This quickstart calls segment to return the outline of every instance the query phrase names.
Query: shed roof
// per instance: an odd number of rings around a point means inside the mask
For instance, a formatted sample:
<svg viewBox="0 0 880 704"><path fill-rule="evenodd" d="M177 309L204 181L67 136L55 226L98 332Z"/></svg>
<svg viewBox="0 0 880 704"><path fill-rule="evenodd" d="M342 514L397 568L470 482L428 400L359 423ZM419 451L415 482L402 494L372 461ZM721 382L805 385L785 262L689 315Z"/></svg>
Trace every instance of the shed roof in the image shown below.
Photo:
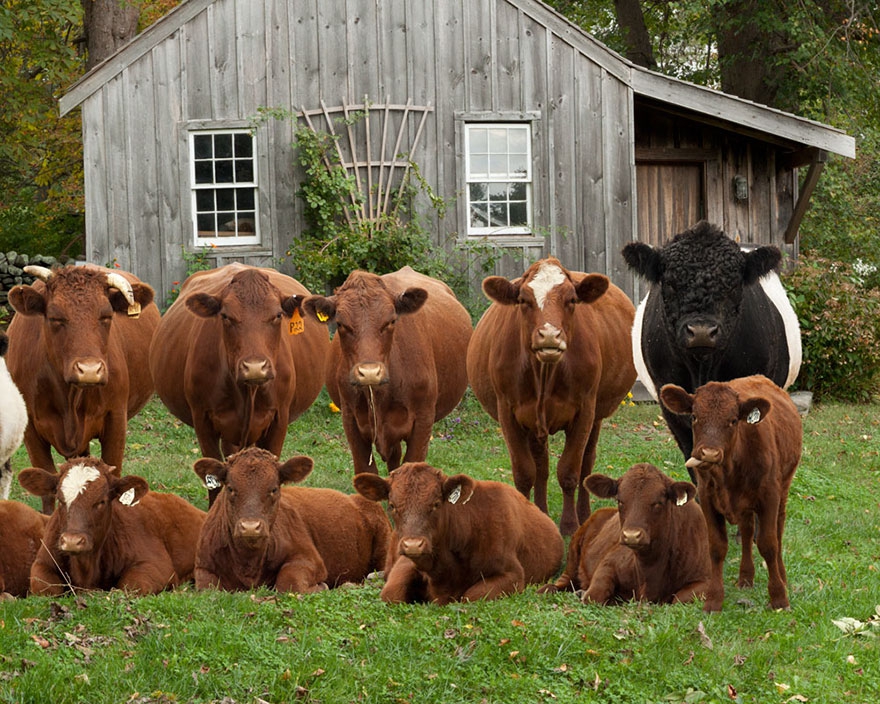
<svg viewBox="0 0 880 704"><path fill-rule="evenodd" d="M716 123L735 131L746 131L769 141L785 140L852 158L855 154L855 139L837 128L775 109L728 94L654 72L636 65L610 49L540 0L498 0L507 2L555 33L630 87L636 96L663 103L688 112L698 119ZM186 0L152 25L72 85L58 102L62 116L78 106L108 82L181 28L216 0Z"/></svg>

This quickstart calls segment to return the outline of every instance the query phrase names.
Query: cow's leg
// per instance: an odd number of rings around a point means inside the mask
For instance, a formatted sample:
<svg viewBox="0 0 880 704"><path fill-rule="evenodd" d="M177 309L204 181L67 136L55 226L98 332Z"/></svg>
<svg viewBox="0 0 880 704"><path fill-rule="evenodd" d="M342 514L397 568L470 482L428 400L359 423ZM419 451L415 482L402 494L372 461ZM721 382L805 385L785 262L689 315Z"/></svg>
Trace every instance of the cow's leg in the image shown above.
<svg viewBox="0 0 880 704"><path fill-rule="evenodd" d="M133 564L122 573L118 581L117 588L143 595L159 593L167 588L175 586L180 582L169 554L163 552L151 551L149 559Z"/></svg>
<svg viewBox="0 0 880 704"><path fill-rule="evenodd" d="M125 410L121 411L113 411L107 414L102 432L99 438L101 446L101 459L108 465L114 468L114 474L121 476L125 447L127 427L127 416Z"/></svg>
<svg viewBox="0 0 880 704"><path fill-rule="evenodd" d="M557 479L562 491L563 503L562 512L560 520L560 532L565 536L572 535L580 525L574 497L579 487L579 480L582 474L588 437L588 429L592 426L593 417L591 413L581 413L576 419L565 431L566 437L564 447L557 465ZM587 514L589 514L589 499L586 498Z"/></svg>
<svg viewBox="0 0 880 704"><path fill-rule="evenodd" d="M435 404L425 402L425 408L416 414L412 421L411 430L406 440L406 451L402 462L422 462L426 460L434 422Z"/></svg>
<svg viewBox="0 0 880 704"><path fill-rule="evenodd" d="M742 546L741 557L737 586L741 588L748 588L753 586L755 570L754 564L752 547L754 539L754 513L748 512L741 516L738 526L740 533Z"/></svg>
<svg viewBox="0 0 880 704"><path fill-rule="evenodd" d="M724 563L728 549L728 539L725 517L711 508L711 498L703 496L701 502L709 534L709 547L711 567L711 575L704 605L704 611L718 611L722 609L724 595L723 572Z"/></svg>
<svg viewBox="0 0 880 704"><path fill-rule="evenodd" d="M536 481L536 468L535 461L531 453L530 442L526 437L531 434L517 422L514 414L506 408L499 408L498 416L510 459L514 484L516 488L522 495L531 500L531 494ZM542 505L535 501L535 505L545 513L549 512L546 502Z"/></svg>
<svg viewBox="0 0 880 704"><path fill-rule="evenodd" d="M202 457L224 460L224 455L221 449L220 438L215 429L209 413L206 409L200 410L193 409L193 424ZM213 504L222 489L219 485L215 487L208 486L208 499L209 507Z"/></svg>
<svg viewBox="0 0 880 704"><path fill-rule="evenodd" d="M386 583L380 593L380 598L387 603L412 603L423 602L427 600L427 581L412 561L408 558L400 556L386 573Z"/></svg>
<svg viewBox="0 0 880 704"><path fill-rule="evenodd" d="M592 603L607 604L612 602L618 591L619 581L613 559L604 559L597 567L592 576L588 585L582 585L585 589L582 598L583 603ZM613 549L610 554L614 555L615 551Z"/></svg>
<svg viewBox="0 0 880 704"><path fill-rule="evenodd" d="M280 592L310 593L327 590L328 586L326 582L328 574L324 561L313 546L300 545L296 555L282 564L275 581L275 589Z"/></svg>
<svg viewBox="0 0 880 704"><path fill-rule="evenodd" d="M781 558L780 543L777 531L778 505L774 502L768 502L772 505L762 507L758 520L760 529L757 536L757 544L759 552L766 562L768 570L768 588L771 609L786 609L790 608L785 579L783 572L780 568Z"/></svg>
<svg viewBox="0 0 880 704"><path fill-rule="evenodd" d="M267 429L259 446L273 453L275 456L280 458L288 429L289 421L289 413L283 409L279 409Z"/></svg>
<svg viewBox="0 0 880 704"><path fill-rule="evenodd" d="M505 595L509 595L521 591L525 586L525 575L521 563L510 564L509 569L490 577L483 576L478 582L467 589L461 597L461 601L468 601L491 600Z"/></svg>
<svg viewBox="0 0 880 704"><path fill-rule="evenodd" d="M666 423L686 461L690 458L693 450L693 434L690 419L678 414L674 413L661 404L661 411ZM690 476L691 482L697 485L697 476L692 468L687 468Z"/></svg>
<svg viewBox="0 0 880 704"><path fill-rule="evenodd" d="M57 472L52 454L51 445L38 434L32 423L28 422L24 436L24 441L31 465L53 473ZM53 514L55 501L54 495L41 496L43 514L49 515Z"/></svg>
<svg viewBox="0 0 880 704"><path fill-rule="evenodd" d="M589 491L583 484L585 479L592 471L596 462L597 446L602 422L602 418L597 418L594 422L585 448L581 465L578 487L577 512L578 519L581 524L585 522L589 517L591 512Z"/></svg>
<svg viewBox="0 0 880 704"><path fill-rule="evenodd" d="M530 454L533 460L535 469L534 488L534 503L538 506L546 513L548 504L549 451L547 438L539 439L534 433L529 433L528 438L529 448Z"/></svg>
<svg viewBox="0 0 880 704"><path fill-rule="evenodd" d="M777 516L778 563L779 569L783 581L787 584L787 575L782 556L782 552L783 536L785 527L787 508L787 500L789 491L788 487L783 489L781 498L779 504Z"/></svg>
<svg viewBox="0 0 880 704"><path fill-rule="evenodd" d="M363 435L358 426L355 410L349 402L342 406L342 415L343 427L352 456L355 473L370 472L378 475L378 469L376 460L373 456L373 448L371 439Z"/></svg>
<svg viewBox="0 0 880 704"><path fill-rule="evenodd" d="M47 596L58 596L65 592L67 584L54 562L54 557L42 546L39 556L31 566L29 588L31 594Z"/></svg>

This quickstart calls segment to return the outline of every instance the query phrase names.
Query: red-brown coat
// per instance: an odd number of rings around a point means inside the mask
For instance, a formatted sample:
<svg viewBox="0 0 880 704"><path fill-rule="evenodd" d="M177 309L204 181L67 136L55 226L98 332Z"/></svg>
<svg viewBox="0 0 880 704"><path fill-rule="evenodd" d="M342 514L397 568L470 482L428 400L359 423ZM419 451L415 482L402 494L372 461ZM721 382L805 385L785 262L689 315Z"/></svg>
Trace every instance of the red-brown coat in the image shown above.
<svg viewBox="0 0 880 704"><path fill-rule="evenodd" d="M373 474L366 473L355 475L354 484L359 493L373 501L387 500L395 527L385 569L386 582L380 597L390 603L470 601L495 598L521 591L528 584L542 583L557 572L563 556L563 540L553 521L509 485L500 482L476 481L463 474L448 477L440 470L424 463L407 463L392 471L387 479Z"/></svg>
<svg viewBox="0 0 880 704"><path fill-rule="evenodd" d="M379 471L373 459L373 443L390 471L404 462L426 460L433 423L451 412L461 399L467 387L465 357L472 330L470 316L446 284L405 267L398 271L380 276L362 271L354 271L332 297L312 296L304 302L305 310L323 322L337 324L327 371L326 384L330 397L341 408L343 425L353 457L355 473ZM402 451L401 442L406 442L406 453Z"/></svg>
<svg viewBox="0 0 880 704"><path fill-rule="evenodd" d="M512 281L497 276L484 279L483 292L493 301L476 327L467 355L467 371L473 391L485 410L499 422L509 451L515 485L528 498L534 488L534 503L547 513L547 485L549 469L548 436L563 430L566 443L557 465L557 477L564 497L560 526L563 535L571 534L590 515L589 492L580 485L593 468L602 420L612 414L632 387L636 377L629 338L635 309L625 294L602 275L567 271L555 258L535 262L522 277Z"/></svg>
<svg viewBox="0 0 880 704"><path fill-rule="evenodd" d="M67 459L90 454L90 440L97 438L101 444L101 458L120 473L122 467L128 419L138 412L154 393L148 364L148 348L161 315L153 301L153 290L130 273L93 266L72 266L59 269L29 268L29 272L44 278L28 286L14 286L8 297L16 313L9 327L8 368L28 407L28 422L24 440L32 465L55 472L51 448ZM43 497L43 512L51 513L52 497Z"/></svg>
<svg viewBox="0 0 880 704"><path fill-rule="evenodd" d="M42 546L38 552L30 571L30 592L39 595L59 595L68 590L106 590L118 588L141 594L156 593L192 579L197 538L206 514L176 495L151 492L144 478L132 475L118 477L110 466L95 458L77 458L62 465L58 474L35 468L24 469L19 475L20 484L33 495L55 494L58 504L46 527Z"/></svg>
<svg viewBox="0 0 880 704"><path fill-rule="evenodd" d="M757 519L757 546L768 567L768 590L772 609L789 608L786 572L782 556L782 545L789 489L802 452L802 421L789 395L767 378L757 375L724 382L709 382L690 394L680 387L666 384L660 391L661 402L674 413L691 415L693 422L693 451L687 465L696 472L699 500L708 526L712 567L712 578L704 608L707 612L721 610L724 596L723 567L728 548L726 522L740 526L742 553L737 586L750 588L755 580L752 547Z"/></svg>
<svg viewBox="0 0 880 704"><path fill-rule="evenodd" d="M381 507L356 495L351 496L329 489L280 486L287 482L299 482L311 472L313 461L300 455L280 464L270 452L256 448L247 448L223 462L209 458L198 460L193 469L204 480L211 474L224 488L210 509L199 539L196 557L195 580L197 589L213 587L233 591L268 586L280 591L314 592L343 583L360 581L372 571L382 569L392 531L388 519Z"/></svg>
<svg viewBox="0 0 880 704"><path fill-rule="evenodd" d="M11 597L26 596L28 589L31 566L40 546L45 527L49 517L18 501L0 500L0 600Z"/></svg>
<svg viewBox="0 0 880 704"><path fill-rule="evenodd" d="M294 279L271 269L262 269L235 263L213 270L193 273L183 284L178 298L163 317L150 349L150 366L160 399L177 418L194 428L202 455L220 460L246 446L255 445L280 455L289 424L310 407L323 386L329 338L325 327L301 318L300 303L310 292Z"/></svg>
<svg viewBox="0 0 880 704"><path fill-rule="evenodd" d="M584 602L610 603L615 601L635 599L659 603L689 602L706 594L710 573L707 529L701 510L692 499L697 489L689 482L674 481L651 464L635 464L618 480L599 474L590 475L586 480L587 487L598 497L618 499L618 508L603 508L593 513L572 537L565 571L555 583L543 588L542 593L566 589L584 590Z"/></svg>

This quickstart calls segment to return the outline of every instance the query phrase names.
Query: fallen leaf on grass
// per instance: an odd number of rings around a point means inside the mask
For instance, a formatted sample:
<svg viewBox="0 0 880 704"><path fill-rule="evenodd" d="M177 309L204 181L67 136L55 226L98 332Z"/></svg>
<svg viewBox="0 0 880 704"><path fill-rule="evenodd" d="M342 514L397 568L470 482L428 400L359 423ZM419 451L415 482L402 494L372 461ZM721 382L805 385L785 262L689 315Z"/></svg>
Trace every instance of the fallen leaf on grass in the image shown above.
<svg viewBox="0 0 880 704"><path fill-rule="evenodd" d="M701 643L706 649L713 650L713 645L711 640L708 636L706 632L705 627L701 620L698 625L697 630L700 636Z"/></svg>

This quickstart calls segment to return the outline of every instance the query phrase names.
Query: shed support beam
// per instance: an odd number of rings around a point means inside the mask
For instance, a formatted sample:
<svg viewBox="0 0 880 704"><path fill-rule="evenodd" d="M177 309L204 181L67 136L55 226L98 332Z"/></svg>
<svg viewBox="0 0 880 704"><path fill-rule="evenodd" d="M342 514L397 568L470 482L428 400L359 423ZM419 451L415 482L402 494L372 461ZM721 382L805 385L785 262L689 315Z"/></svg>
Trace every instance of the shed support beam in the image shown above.
<svg viewBox="0 0 880 704"><path fill-rule="evenodd" d="M784 243L789 244L794 243L799 227L808 208L811 197L827 159L827 153L823 150L817 150L810 164L809 169L784 236Z"/></svg>

